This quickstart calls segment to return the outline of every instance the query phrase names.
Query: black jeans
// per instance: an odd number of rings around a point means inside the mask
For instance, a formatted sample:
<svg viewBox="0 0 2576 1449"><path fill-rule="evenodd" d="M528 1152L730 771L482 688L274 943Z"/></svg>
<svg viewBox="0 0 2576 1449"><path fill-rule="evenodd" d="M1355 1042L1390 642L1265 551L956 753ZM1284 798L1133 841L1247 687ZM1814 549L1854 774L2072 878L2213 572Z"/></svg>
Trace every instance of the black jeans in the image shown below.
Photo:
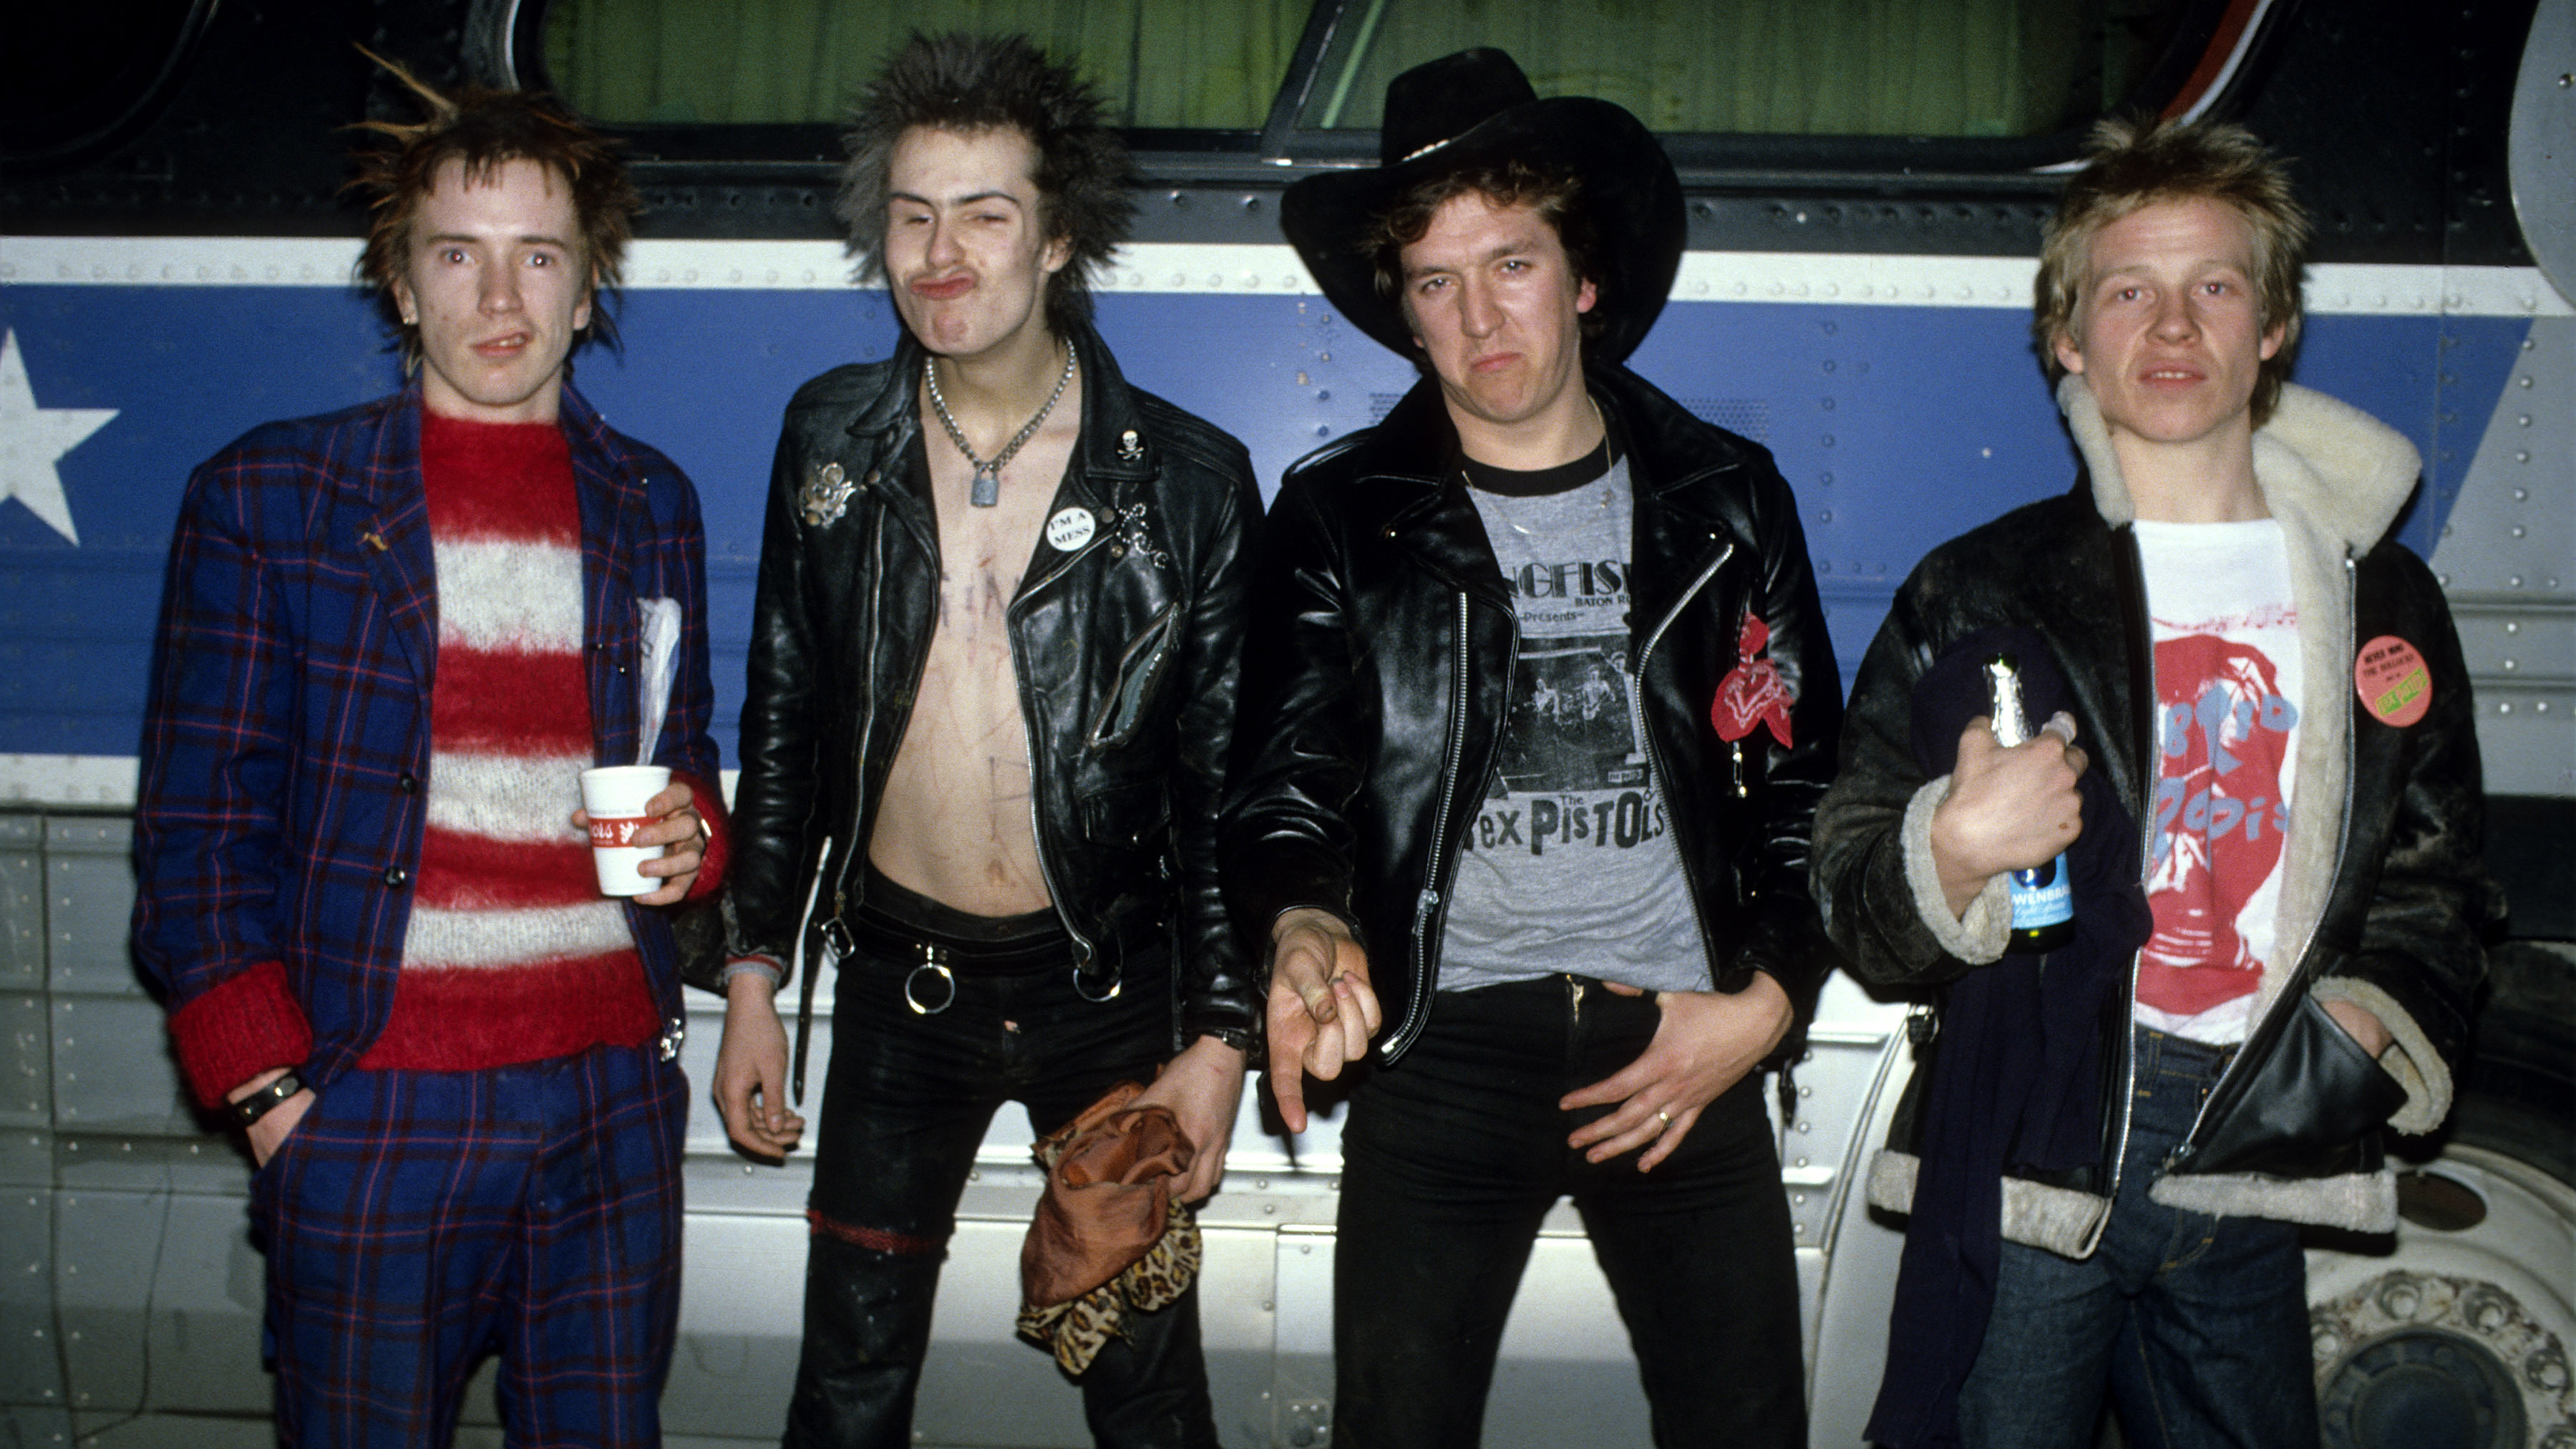
<svg viewBox="0 0 2576 1449"><path fill-rule="evenodd" d="M1172 1053L1168 963L1130 960L1119 995L1107 1003L1086 1002L1074 990L1069 962L1006 976L959 972L954 1003L933 1016L906 1005L902 983L913 966L860 953L843 960L837 980L833 1048L818 1127L802 1352L784 1442L789 1446L886 1449L906 1447L940 1268L964 1185L992 1115L1006 1099L1024 1103L1041 1135L1064 1122L1120 1080L1150 1081ZM1194 1290L1167 1309L1130 1318L1128 1335L1111 1340L1080 1380L1088 1425L1099 1445L1159 1449L1216 1445Z"/></svg>
<svg viewBox="0 0 2576 1449"><path fill-rule="evenodd" d="M1591 979L1565 976L1441 995L1424 1032L1396 1065L1381 1068L1355 1091L1343 1139L1345 1169L1336 1258L1336 1449L1420 1449L1476 1446L1505 1321L1542 1219L1560 1196L1571 1193L1626 1323L1648 1397L1656 1445L1804 1446L1806 1440L1800 1319L1790 1220L1758 1074L1711 1103L1674 1156L1641 1175L1633 1152L1596 1165L1565 1145L1568 1133L1609 1109L1564 1113L1555 1104L1564 1093L1614 1074L1646 1049L1661 1016L1653 998L1618 997Z"/></svg>

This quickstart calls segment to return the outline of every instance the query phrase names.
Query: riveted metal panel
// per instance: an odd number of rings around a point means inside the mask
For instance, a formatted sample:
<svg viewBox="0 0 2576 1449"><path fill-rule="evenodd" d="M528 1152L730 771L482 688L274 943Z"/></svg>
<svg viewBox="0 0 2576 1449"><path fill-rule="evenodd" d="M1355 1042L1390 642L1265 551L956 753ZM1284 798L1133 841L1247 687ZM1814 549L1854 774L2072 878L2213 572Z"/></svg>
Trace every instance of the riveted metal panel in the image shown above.
<svg viewBox="0 0 2576 1449"><path fill-rule="evenodd" d="M43 982L45 942L41 820L29 815L0 815L0 989L39 989Z"/></svg>
<svg viewBox="0 0 2576 1449"><path fill-rule="evenodd" d="M56 1446L69 1446L75 1442L72 1415L59 1408L12 1404L0 1406L0 1442L32 1449L52 1449Z"/></svg>
<svg viewBox="0 0 2576 1449"><path fill-rule="evenodd" d="M262 1305L256 1254L248 1247L246 1201L239 1196L160 1192L63 1191L58 1200L55 1267L74 1409L129 1413L141 1410L236 1414L267 1413L271 1404L270 1380L258 1369Z"/></svg>
<svg viewBox="0 0 2576 1449"><path fill-rule="evenodd" d="M246 1199L251 1168L248 1151L239 1136L194 1132L184 1137L153 1133L58 1134L52 1137L54 1186L64 1193L152 1193L168 1190L187 1195Z"/></svg>
<svg viewBox="0 0 2576 1449"><path fill-rule="evenodd" d="M1869 1146L1852 1141L1853 1118L1875 1080L1887 1032L1819 1033L1793 1075L1796 1090L1793 1107L1780 1139L1783 1179L1789 1195L1794 1241L1802 1249L1823 1243L1831 1195L1848 1165L1866 1170Z"/></svg>
<svg viewBox="0 0 2576 1449"><path fill-rule="evenodd" d="M50 1132L11 1129L0 1132L0 1191L14 1190L22 1186L42 1190L49 1189L54 1181L52 1140Z"/></svg>
<svg viewBox="0 0 2576 1449"><path fill-rule="evenodd" d="M34 992L0 992L0 1133L22 1128L42 1129L51 1126L52 1099L49 1027L43 998Z"/></svg>
<svg viewBox="0 0 2576 1449"><path fill-rule="evenodd" d="M1810 1345L1810 1443L1817 1445L1859 1444L1876 1394L1886 1354L1890 1299L1904 1245L1903 1218L1876 1212L1866 1202L1867 1170L1873 1153L1885 1140L1913 1066L1910 1046L1897 1035L1882 1050L1875 1082L1858 1103L1851 1129L1851 1168L1831 1191L1822 1276L1804 1286ZM1832 1001L1836 989L1829 985L1826 1000Z"/></svg>
<svg viewBox="0 0 2576 1449"><path fill-rule="evenodd" d="M52 1339L52 1264L54 1239L48 1193L28 1187L0 1187L0 1403L19 1405L62 1404L63 1377Z"/></svg>
<svg viewBox="0 0 2576 1449"><path fill-rule="evenodd" d="M1322 1443L1329 1427L1335 1387L1332 1324L1335 1234L1327 1226L1286 1229L1277 1236L1273 1275L1274 1355L1270 1405L1273 1426L1269 1438L1256 1437L1252 1442L1296 1446L1300 1449Z"/></svg>
<svg viewBox="0 0 2576 1449"><path fill-rule="evenodd" d="M2568 487L2569 458L2576 458L2576 318L2549 316L2534 318L2509 352L2500 395L2430 560L2451 601L2477 700L2481 755L2490 794L2576 794L2576 490Z"/></svg>
<svg viewBox="0 0 2576 1449"><path fill-rule="evenodd" d="M140 1419L112 1411L75 1414L71 1420L81 1443L105 1449L271 1449L276 1442L275 1430L264 1418L246 1420L232 1416L157 1414Z"/></svg>
<svg viewBox="0 0 2576 1449"><path fill-rule="evenodd" d="M246 1199L174 1192L150 1200L168 1205L146 1313L145 1363L149 1404L158 1411L241 1414L266 1413L272 1405L272 1382L259 1366L265 1303L265 1261L250 1244Z"/></svg>
<svg viewBox="0 0 2576 1449"><path fill-rule="evenodd" d="M55 1252L52 1267L71 1408L136 1412L145 1407L146 1333L151 1288L157 1265L167 1250L167 1195L64 1192L54 1198Z"/></svg>
<svg viewBox="0 0 2576 1449"><path fill-rule="evenodd" d="M130 859L132 823L127 818L56 817L46 820L46 893L51 985L54 991L146 998L128 948L134 888Z"/></svg>
<svg viewBox="0 0 2576 1449"><path fill-rule="evenodd" d="M1227 1444L1266 1444L1272 1413L1275 1275L1278 1233L1269 1227L1231 1229L1210 1225L1202 1215L1204 1261L1200 1284L1202 1340L1208 1364L1211 1398L1220 1439Z"/></svg>
<svg viewBox="0 0 2576 1449"><path fill-rule="evenodd" d="M65 1131L196 1136L202 1130L182 1091L174 1059L167 1046L166 1018L159 1004L142 995L79 996L57 993L52 1002L54 1091L57 1127Z"/></svg>
<svg viewBox="0 0 2576 1449"><path fill-rule="evenodd" d="M677 1349L664 1401L664 1428L669 1434L766 1435L772 1442L781 1427L797 1361L807 1233L803 1216L692 1211L689 1221ZM698 1207L693 1172L691 1202Z"/></svg>

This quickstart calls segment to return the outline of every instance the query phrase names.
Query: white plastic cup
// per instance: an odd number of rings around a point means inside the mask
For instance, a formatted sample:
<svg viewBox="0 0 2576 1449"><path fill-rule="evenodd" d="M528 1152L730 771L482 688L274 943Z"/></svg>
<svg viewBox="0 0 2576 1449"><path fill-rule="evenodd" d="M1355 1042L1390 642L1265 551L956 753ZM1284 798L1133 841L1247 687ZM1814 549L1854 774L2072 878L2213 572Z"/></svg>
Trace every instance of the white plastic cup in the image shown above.
<svg viewBox="0 0 2576 1449"><path fill-rule="evenodd" d="M650 893L668 883L667 878L644 875L639 868L643 862L661 857L666 847L659 845L636 846L630 843L636 832L651 822L647 803L670 784L670 769L661 765L595 767L582 771L581 788L600 891L611 897L632 897Z"/></svg>

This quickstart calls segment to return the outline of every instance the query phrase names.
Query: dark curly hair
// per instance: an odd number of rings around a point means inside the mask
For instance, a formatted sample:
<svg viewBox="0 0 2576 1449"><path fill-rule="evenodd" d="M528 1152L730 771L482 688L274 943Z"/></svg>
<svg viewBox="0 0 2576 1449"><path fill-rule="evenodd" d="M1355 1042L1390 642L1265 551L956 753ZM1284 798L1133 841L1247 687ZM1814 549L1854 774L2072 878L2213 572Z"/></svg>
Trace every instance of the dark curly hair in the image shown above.
<svg viewBox="0 0 2576 1449"><path fill-rule="evenodd" d="M1381 298L1400 301L1409 326L1413 317L1403 284L1402 249L1422 239L1442 205L1461 194L1478 193L1493 207L1529 206L1555 230L1576 280L1602 287L1604 246L1583 199L1580 178L1570 170L1538 167L1516 157L1433 174L1405 189L1374 217L1356 247L1372 259L1375 285ZM1605 326L1611 311L1598 305L1581 316L1577 327L1584 341L1594 341Z"/></svg>
<svg viewBox="0 0 2576 1449"><path fill-rule="evenodd" d="M970 135L1008 128L1024 133L1040 153L1036 175L1043 235L1070 244L1071 260L1050 278L1044 302L1048 327L1065 336L1091 317L1090 279L1126 238L1136 207L1128 191L1134 176L1124 144L1104 125L1097 93L1066 64L1055 62L1023 35L915 34L890 58L859 101L846 142L850 156L835 205L862 283L884 281L882 253L888 223L889 171L893 147L908 128L925 127Z"/></svg>
<svg viewBox="0 0 2576 1449"><path fill-rule="evenodd" d="M586 276L594 301L617 288L638 202L610 140L575 119L550 95L469 85L450 98L417 79L402 66L359 48L418 97L430 115L417 124L367 120L351 128L374 133L390 142L365 148L356 157L357 174L347 187L367 199L372 215L359 267L389 324L399 335L406 365L416 365L421 354L418 328L402 320L392 290L405 273L412 223L447 160L460 160L468 183L493 179L508 161L525 159L548 167L569 185ZM607 306L593 305L590 322L575 343L597 339L614 347L616 328Z"/></svg>

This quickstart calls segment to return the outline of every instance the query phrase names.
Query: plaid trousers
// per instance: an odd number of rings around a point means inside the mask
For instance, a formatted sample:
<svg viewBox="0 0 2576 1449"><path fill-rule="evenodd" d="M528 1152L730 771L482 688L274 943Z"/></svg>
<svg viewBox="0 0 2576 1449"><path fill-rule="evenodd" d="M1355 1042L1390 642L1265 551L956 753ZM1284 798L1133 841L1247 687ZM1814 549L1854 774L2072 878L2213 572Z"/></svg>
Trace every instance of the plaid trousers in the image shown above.
<svg viewBox="0 0 2576 1449"><path fill-rule="evenodd" d="M467 1380L486 1351L500 1354L499 1396L509 1445L658 1445L658 1403L673 1353L680 1277L681 1147L688 1098L685 1076L649 1043L473 1072L352 1071L327 1088L254 1181L253 1220L268 1255L267 1347L275 1369L279 1436L286 1445L446 1446Z"/></svg>

